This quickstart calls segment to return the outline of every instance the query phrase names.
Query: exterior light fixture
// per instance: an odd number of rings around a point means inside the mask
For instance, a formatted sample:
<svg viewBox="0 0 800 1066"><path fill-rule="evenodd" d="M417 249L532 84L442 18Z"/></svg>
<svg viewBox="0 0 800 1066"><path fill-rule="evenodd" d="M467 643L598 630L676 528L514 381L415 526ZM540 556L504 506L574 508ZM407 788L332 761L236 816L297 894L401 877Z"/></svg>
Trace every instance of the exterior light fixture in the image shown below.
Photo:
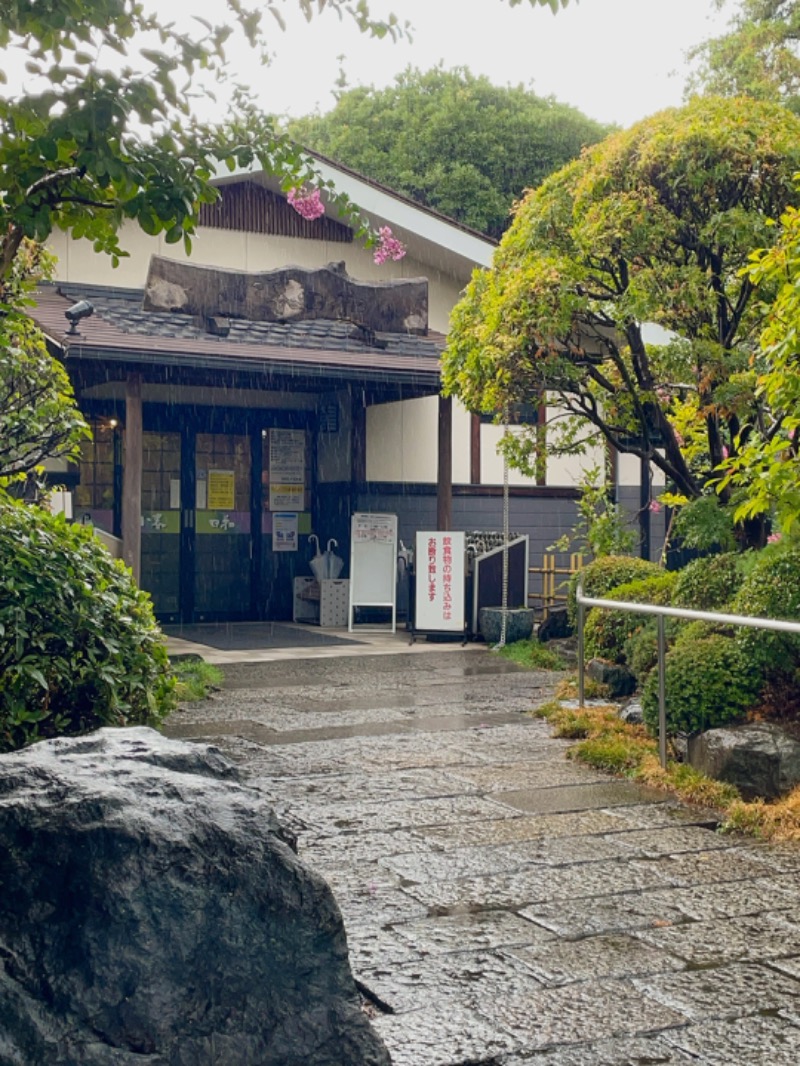
<svg viewBox="0 0 800 1066"><path fill-rule="evenodd" d="M64 313L70 324L70 328L66 331L68 336L79 335L77 328L77 323L83 319L90 316L94 313L94 307L92 303L87 300L81 300L67 309Z"/></svg>

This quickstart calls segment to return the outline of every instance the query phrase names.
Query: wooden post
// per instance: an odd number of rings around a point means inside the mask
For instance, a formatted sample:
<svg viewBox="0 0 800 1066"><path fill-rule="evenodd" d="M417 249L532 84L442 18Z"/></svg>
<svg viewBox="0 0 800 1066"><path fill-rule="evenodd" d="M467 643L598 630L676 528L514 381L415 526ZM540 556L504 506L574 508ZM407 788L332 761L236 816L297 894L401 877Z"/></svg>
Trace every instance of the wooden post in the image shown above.
<svg viewBox="0 0 800 1066"><path fill-rule="evenodd" d="M350 516L358 511L359 507L359 493L364 491L367 473L366 452L366 408L364 395L361 389L356 388L351 391L351 473L350 496ZM347 520L349 529L350 517L348 516Z"/></svg>
<svg viewBox="0 0 800 1066"><path fill-rule="evenodd" d="M473 413L470 416L470 482L473 484L480 484L481 480L481 422L480 415Z"/></svg>
<svg viewBox="0 0 800 1066"><path fill-rule="evenodd" d="M126 380L125 451L122 497L122 533L124 562L130 567L137 585L140 579L141 539L141 502L143 451L142 405L142 374L130 373Z"/></svg>
<svg viewBox="0 0 800 1066"><path fill-rule="evenodd" d="M452 398L439 395L438 445L437 509L437 531L447 531L452 528Z"/></svg>

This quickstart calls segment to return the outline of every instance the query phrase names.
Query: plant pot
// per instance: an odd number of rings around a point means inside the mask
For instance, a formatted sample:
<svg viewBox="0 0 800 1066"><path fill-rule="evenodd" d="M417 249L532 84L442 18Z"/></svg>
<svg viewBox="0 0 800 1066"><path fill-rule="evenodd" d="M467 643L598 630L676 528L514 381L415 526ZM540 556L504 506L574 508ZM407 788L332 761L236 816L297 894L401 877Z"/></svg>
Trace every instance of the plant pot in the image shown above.
<svg viewBox="0 0 800 1066"><path fill-rule="evenodd" d="M506 643L510 644L520 640L528 639L532 636L534 624L534 610L530 608L519 608L517 609L508 609L506 613ZM503 608L499 607L484 607L479 610L479 631L487 643L495 644L500 641L502 629Z"/></svg>

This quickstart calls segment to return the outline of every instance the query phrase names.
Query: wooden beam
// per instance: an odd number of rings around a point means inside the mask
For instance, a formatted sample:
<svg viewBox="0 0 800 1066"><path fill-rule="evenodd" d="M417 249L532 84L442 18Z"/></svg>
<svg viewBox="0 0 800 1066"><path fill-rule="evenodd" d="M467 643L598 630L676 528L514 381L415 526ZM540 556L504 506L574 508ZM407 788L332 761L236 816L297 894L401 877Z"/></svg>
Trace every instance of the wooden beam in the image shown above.
<svg viewBox="0 0 800 1066"><path fill-rule="evenodd" d="M362 483L366 481L367 458L366 453L366 439L367 413L363 398L362 390L355 388L352 395L352 422L351 445L352 479L353 483Z"/></svg>
<svg viewBox="0 0 800 1066"><path fill-rule="evenodd" d="M125 453L122 496L122 524L123 560L131 569L138 585L140 578L141 544L141 502L143 450L142 403L142 378L140 373L130 373L126 379L125 436Z"/></svg>
<svg viewBox="0 0 800 1066"><path fill-rule="evenodd" d="M437 509L437 529L444 532L452 528L452 397L439 396L438 443Z"/></svg>

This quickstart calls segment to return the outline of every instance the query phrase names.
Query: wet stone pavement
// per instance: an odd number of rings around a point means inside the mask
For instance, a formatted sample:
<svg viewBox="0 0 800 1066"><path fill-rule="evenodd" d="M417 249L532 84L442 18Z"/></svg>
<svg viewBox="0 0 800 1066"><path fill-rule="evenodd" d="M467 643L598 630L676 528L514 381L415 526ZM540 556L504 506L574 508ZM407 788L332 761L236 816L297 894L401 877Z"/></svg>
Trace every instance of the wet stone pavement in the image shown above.
<svg viewBox="0 0 800 1066"><path fill-rule="evenodd" d="M227 668L225 690L174 715L166 731L174 737L210 739L251 774L271 797L279 815L298 835L300 855L330 882L345 920L353 969L396 1066L654 1066L796 1066L800 1061L800 849L765 845L716 832L709 815L571 763L563 756L568 743L550 737L548 725L524 714L551 694L556 675L524 673L481 648L425 654L246 663Z"/></svg>

